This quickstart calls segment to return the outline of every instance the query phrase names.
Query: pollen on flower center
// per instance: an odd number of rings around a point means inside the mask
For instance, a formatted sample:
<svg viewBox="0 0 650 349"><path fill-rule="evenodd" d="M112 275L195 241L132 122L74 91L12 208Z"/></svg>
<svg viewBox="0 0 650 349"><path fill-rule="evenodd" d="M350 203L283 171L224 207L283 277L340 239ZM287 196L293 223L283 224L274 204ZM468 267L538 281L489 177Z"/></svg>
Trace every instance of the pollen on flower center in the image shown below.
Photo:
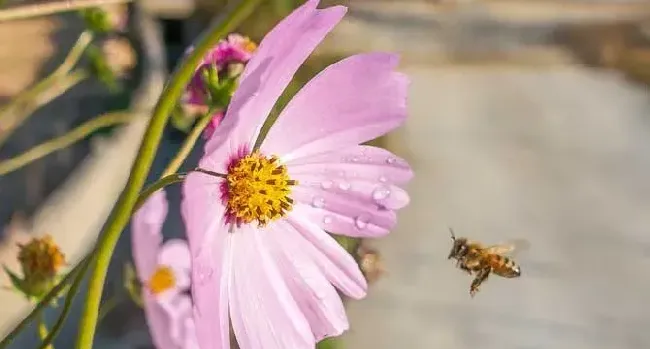
<svg viewBox="0 0 650 349"><path fill-rule="evenodd" d="M266 157L257 152L253 152L237 161L229 167L227 177L227 212L239 222L248 223L257 221L260 226L264 226L270 221L283 217L292 207L293 201L289 196L291 192L291 186L296 185L296 181L290 179L286 166L278 163L278 158L274 156Z"/></svg>
<svg viewBox="0 0 650 349"><path fill-rule="evenodd" d="M176 279L174 273L172 269L166 266L160 266L154 273L151 277L148 283L148 287L152 294L156 295L161 293L172 288L176 285Z"/></svg>

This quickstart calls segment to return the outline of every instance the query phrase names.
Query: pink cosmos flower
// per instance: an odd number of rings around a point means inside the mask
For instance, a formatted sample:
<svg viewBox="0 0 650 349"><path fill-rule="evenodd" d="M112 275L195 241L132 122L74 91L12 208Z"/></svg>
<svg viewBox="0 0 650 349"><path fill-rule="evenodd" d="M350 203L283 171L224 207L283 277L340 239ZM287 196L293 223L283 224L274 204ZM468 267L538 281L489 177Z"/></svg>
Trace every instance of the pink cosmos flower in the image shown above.
<svg viewBox="0 0 650 349"><path fill-rule="evenodd" d="M224 115L224 113L223 112L219 112L212 116L212 117L208 124L205 128L202 135L205 139L209 139L214 133L216 129L219 125Z"/></svg>
<svg viewBox="0 0 650 349"><path fill-rule="evenodd" d="M206 55L198 66L195 74L187 88L186 103L197 105L203 105L207 104L205 99L208 92L202 77L202 71L205 69L216 68L220 73L230 65L235 64L243 65L247 63L251 58L257 47L255 43L248 38L239 34L233 33L228 36L226 40L220 41L215 48ZM194 48L190 47L187 51L187 53L191 52Z"/></svg>
<svg viewBox="0 0 650 349"><path fill-rule="evenodd" d="M318 0L309 0L277 25L264 39L242 74L239 86L220 125L207 143L199 167L222 175L194 172L188 175L183 187L182 209L192 256L192 290L197 338L201 349L230 348L229 327L230 322L241 349L293 349L314 348L316 342L326 337L339 335L350 327L336 287L352 299L365 297L367 284L356 262L326 231L356 237L377 237L386 235L396 223L396 211L409 203L409 195L400 187L411 179L412 171L406 162L380 148L359 145L399 126L406 118L407 77L394 71L398 63L397 56L381 53L356 55L329 66L306 85L285 108L258 149L253 148L263 122L299 67L344 15L347 8L339 6L318 10Z"/></svg>
<svg viewBox="0 0 650 349"><path fill-rule="evenodd" d="M169 240L163 244L162 227L166 217L168 208L164 191L158 191L152 195L133 217L132 228L132 241L133 255L138 277L143 286L142 292L144 309L154 345L159 349L194 349L198 348L192 313L192 302L190 296L186 293L189 289L190 283L190 266L191 260L188 246L185 241L178 239Z"/></svg>

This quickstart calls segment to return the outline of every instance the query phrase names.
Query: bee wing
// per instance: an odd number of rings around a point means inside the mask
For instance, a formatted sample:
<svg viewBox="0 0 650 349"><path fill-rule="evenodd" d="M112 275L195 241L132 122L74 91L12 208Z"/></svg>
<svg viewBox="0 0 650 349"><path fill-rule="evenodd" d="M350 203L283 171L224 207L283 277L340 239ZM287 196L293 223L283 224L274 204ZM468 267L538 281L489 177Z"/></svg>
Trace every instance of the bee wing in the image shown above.
<svg viewBox="0 0 650 349"><path fill-rule="evenodd" d="M501 255L516 252L518 253L530 249L530 244L527 240L521 239L513 239L506 242L500 244L489 246L485 248L484 252L491 254L499 254Z"/></svg>

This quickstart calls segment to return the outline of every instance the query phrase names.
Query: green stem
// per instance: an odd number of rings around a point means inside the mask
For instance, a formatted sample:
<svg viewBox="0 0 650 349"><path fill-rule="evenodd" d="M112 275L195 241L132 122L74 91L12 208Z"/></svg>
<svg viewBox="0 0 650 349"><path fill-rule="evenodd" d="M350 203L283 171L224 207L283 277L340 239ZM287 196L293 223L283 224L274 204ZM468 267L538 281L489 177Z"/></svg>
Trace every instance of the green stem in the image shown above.
<svg viewBox="0 0 650 349"><path fill-rule="evenodd" d="M201 39L195 49L172 75L155 108L131 172L129 179L112 215L99 239L87 296L81 319L76 346L77 349L92 349L97 322L99 306L108 268L114 249L123 229L127 225L134 207L138 200L139 193L144 184L170 114L174 108L185 87L192 77L196 67L202 58L220 39L233 30L251 13L261 0L242 0L224 17L211 28Z"/></svg>
<svg viewBox="0 0 650 349"><path fill-rule="evenodd" d="M134 206L133 210L134 214L144 203L149 196L158 190L164 187L172 184L181 182L185 179L186 175L185 173L176 173L166 176L162 177L157 181L143 190L137 200Z"/></svg>
<svg viewBox="0 0 650 349"><path fill-rule="evenodd" d="M0 342L0 349L5 349L28 324L42 313L45 308L50 305L52 301L62 293L69 283L72 283L65 302L64 308L51 333L53 339L59 333L59 328L67 316L69 307L75 294L78 289L78 285L80 284L92 261L95 249L93 249L55 286L50 290L27 316ZM164 186L179 182L184 178L185 174L175 174L160 179L145 189L138 197L138 204L134 207L134 211L155 191L164 187Z"/></svg>
<svg viewBox="0 0 650 349"><path fill-rule="evenodd" d="M47 84L46 89L37 91L40 92L32 95L33 90L29 92L29 97L21 97L25 98L21 103L15 104L8 109L3 110L0 114L0 148L12 133L38 109L64 93L77 84L89 77L88 72L84 69L77 69L69 74L54 80ZM4 116L9 116L5 120Z"/></svg>
<svg viewBox="0 0 650 349"><path fill-rule="evenodd" d="M202 132L209 123L212 117L216 110L210 110L203 116L198 120L188 136L186 138L180 149L176 155L168 165L163 172L162 176L164 177L172 174L178 171L178 170L193 148L195 144Z"/></svg>
<svg viewBox="0 0 650 349"><path fill-rule="evenodd" d="M55 324L45 338L42 338L42 342L39 349L53 349L51 344L61 330L70 311L71 310L75 295L78 293L80 287L90 263L86 263L86 258L79 264L82 264L78 273L67 292L62 311L61 312Z"/></svg>
<svg viewBox="0 0 650 349"><path fill-rule="evenodd" d="M23 19L54 14L61 12L66 12L104 5L124 3L132 1L133 0L61 0L59 1L51 1L48 3L41 3L17 6L11 8L0 10L0 22L6 21Z"/></svg>
<svg viewBox="0 0 650 349"><path fill-rule="evenodd" d="M74 45L68 53L63 62L51 73L31 88L21 93L17 96L13 98L11 102L3 107L0 111L0 119L4 118L13 111L17 110L22 105L35 98L49 88L54 81L69 73L80 59L93 38L93 33L87 30L81 33Z"/></svg>
<svg viewBox="0 0 650 349"><path fill-rule="evenodd" d="M38 330L40 339L43 341L42 343L45 343L46 338L49 336L49 333L45 323L44 316L40 315L39 318ZM53 349L53 345L49 344L46 345L44 344L40 347L43 349Z"/></svg>
<svg viewBox="0 0 650 349"><path fill-rule="evenodd" d="M119 303L123 301L123 297L113 296L115 297L110 298L102 304L99 311L98 320L100 322L104 319L106 315L112 311Z"/></svg>
<svg viewBox="0 0 650 349"><path fill-rule="evenodd" d="M63 291L71 280L72 280L84 274L79 271L85 271L84 265L88 265L89 257L86 257L76 265L62 280L47 293L35 307L30 314L29 314L20 322L16 325L14 329L5 336L0 343L0 349L5 349L29 323L39 316L45 308L49 306L53 300L57 298Z"/></svg>
<svg viewBox="0 0 650 349"><path fill-rule="evenodd" d="M85 137L99 129L110 126L127 122L133 119L133 115L122 112L110 112L90 120L67 133L57 138L45 142L32 148L25 152L11 159L0 161L0 175L4 175L8 173L16 170L32 162L48 155L54 152L67 147L76 142L85 138Z"/></svg>

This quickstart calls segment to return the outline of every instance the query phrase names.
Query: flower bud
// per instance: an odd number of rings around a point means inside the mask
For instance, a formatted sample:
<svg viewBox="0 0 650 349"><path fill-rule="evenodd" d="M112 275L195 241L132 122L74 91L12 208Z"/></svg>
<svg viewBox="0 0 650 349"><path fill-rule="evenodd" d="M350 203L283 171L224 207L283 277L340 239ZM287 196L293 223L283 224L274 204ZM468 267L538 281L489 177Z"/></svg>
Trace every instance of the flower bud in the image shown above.
<svg viewBox="0 0 650 349"><path fill-rule="evenodd" d="M46 235L41 238L34 238L28 243L23 245L19 244L18 260L24 277L20 278L5 267L15 288L29 298L39 299L52 289L58 280L59 273L61 268L66 265L65 257L50 235Z"/></svg>

